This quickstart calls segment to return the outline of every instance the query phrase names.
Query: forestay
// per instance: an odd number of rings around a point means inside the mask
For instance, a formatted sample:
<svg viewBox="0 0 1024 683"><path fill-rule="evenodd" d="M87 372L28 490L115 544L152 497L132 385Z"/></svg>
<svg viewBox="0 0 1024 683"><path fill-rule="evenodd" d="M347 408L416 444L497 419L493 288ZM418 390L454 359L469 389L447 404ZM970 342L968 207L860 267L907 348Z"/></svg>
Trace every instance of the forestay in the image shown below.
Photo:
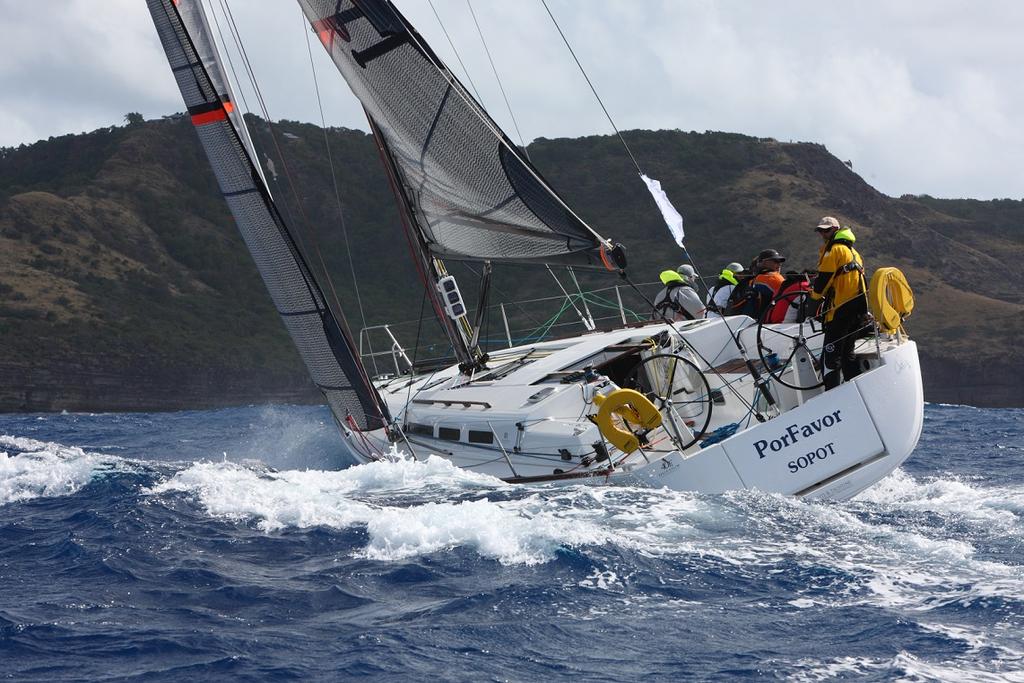
<svg viewBox="0 0 1024 683"><path fill-rule="evenodd" d="M230 210L278 310L311 375L338 420L363 430L380 428L389 422L386 409L367 377L348 334L330 310L322 292L276 208L267 189L242 140L245 134L244 121L233 105L228 81L218 59L209 28L198 0L147 0L154 23L192 120Z"/></svg>
<svg viewBox="0 0 1024 683"><path fill-rule="evenodd" d="M361 101L392 157L413 217L431 254L442 258L598 265L601 238L567 207L528 161L388 0L298 0L311 25L355 95Z"/></svg>

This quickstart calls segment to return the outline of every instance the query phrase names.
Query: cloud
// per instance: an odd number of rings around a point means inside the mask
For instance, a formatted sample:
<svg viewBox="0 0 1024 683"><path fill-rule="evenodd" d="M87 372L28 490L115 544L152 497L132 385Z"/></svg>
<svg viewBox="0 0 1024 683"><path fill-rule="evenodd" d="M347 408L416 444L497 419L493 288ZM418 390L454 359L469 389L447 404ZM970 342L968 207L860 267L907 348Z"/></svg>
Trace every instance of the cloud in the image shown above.
<svg viewBox="0 0 1024 683"><path fill-rule="evenodd" d="M887 194L926 193L941 196L1024 197L1024 139L1017 115L1024 103L1024 89L1016 72L1023 59L1024 3L936 0L926 3L892 3L879 0L841 4L791 0L771 3L720 0L547 0L619 127L732 131L780 139L821 142ZM117 123L131 109L152 117L183 109L144 6L137 0L53 0L43 3L0 0L8 37L0 63L0 145ZM471 0L524 138L609 134L612 130L539 1ZM302 19L292 0L229 1L272 117L320 122ZM433 1L486 106L511 136L516 134L464 0ZM318 45L312 47L327 123L366 129L362 112ZM458 75L463 72L428 1L398 0L399 7ZM256 103L252 90L243 90L250 104Z"/></svg>

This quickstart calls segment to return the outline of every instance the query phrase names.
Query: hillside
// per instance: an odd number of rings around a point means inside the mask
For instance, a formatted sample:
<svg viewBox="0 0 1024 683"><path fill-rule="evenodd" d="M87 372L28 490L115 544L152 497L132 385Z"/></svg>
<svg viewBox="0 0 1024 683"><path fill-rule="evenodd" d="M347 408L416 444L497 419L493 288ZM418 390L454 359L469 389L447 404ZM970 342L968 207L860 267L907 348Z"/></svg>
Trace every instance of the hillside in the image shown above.
<svg viewBox="0 0 1024 683"><path fill-rule="evenodd" d="M0 152L0 411L170 409L262 401L303 401L316 397L224 206L195 135L182 116L63 137ZM876 191L820 145L778 142L732 134L630 131L626 138L649 174L659 179L687 219L688 247L704 271L713 272L730 260L748 261L763 247L778 247L795 267L813 266L818 242L810 228L821 215L832 214L855 226L867 266L896 265L905 270L918 296L918 308L907 325L922 347L927 400L985 405L1024 405L1024 360L1015 340L1023 328L1024 294L1005 274L1024 245L1024 202L891 198ZM422 295L372 139L360 130L327 130L339 191L336 195L322 128L291 122L275 124L273 141L264 122L252 121L258 142L274 156L272 188L291 223L299 227L310 260L331 274L335 293L355 332L366 324L415 320L421 311ZM627 246L635 280L650 280L680 259L659 216L614 137L538 140L529 147L532 160L588 222ZM495 276L498 301L559 293L544 270L507 267ZM435 325L398 325L404 343L421 338L421 355L437 355ZM513 327L534 327L548 315L509 307ZM596 273L580 278L585 287L615 285L614 277ZM356 298L339 211L339 197L360 296ZM452 265L471 300L473 283L466 265ZM490 320L492 337L502 323Z"/></svg>

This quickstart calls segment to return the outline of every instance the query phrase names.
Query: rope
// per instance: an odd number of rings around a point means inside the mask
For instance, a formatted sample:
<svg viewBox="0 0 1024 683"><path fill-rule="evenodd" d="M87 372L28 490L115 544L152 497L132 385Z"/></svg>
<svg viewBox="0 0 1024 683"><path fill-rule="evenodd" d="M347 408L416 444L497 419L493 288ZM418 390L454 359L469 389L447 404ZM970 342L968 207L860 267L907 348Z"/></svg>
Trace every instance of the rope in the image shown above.
<svg viewBox="0 0 1024 683"><path fill-rule="evenodd" d="M546 0L541 0L541 2L547 12L564 43L568 49L609 122L637 171L639 175L644 175L637 161L613 120L590 79L561 28L547 4Z"/></svg>
<svg viewBox="0 0 1024 683"><path fill-rule="evenodd" d="M305 15L300 12L306 43L320 116L326 152L331 172L332 182L338 210L338 214L354 289L360 314L363 329L365 329L367 324L352 255L342 201L338 184L337 176L329 141L323 106L320 93L316 71L311 48ZM335 299L338 299L336 292L334 292ZM332 292L334 288L332 283ZM326 265L324 269L326 273Z"/></svg>
<svg viewBox="0 0 1024 683"><path fill-rule="evenodd" d="M311 228L314 248L323 267L324 260L319 248L316 230L306 214L302 204L291 173L273 127L267 106L263 97L232 13L228 0L220 0L222 11L228 24L229 31L233 38L254 91L262 113L270 131L271 140L282 163L282 167L301 219L305 224ZM350 327L343 310L339 305L339 314L345 327L349 329L349 335L351 336ZM295 232L295 237L301 250L307 251L300 232ZM337 295L332 281L325 269L324 274L337 302Z"/></svg>
<svg viewBox="0 0 1024 683"><path fill-rule="evenodd" d="M504 100L518 137L525 156L529 159L529 155L526 149L525 142L519 128L501 79L498 73L474 10L472 6L471 0L466 0L467 4L475 25L482 44Z"/></svg>
<svg viewBox="0 0 1024 683"><path fill-rule="evenodd" d="M575 285L585 311L590 328L595 328L593 316L588 306L588 301L582 290L575 274L574 270L571 266L567 266L567 269Z"/></svg>
<svg viewBox="0 0 1024 683"><path fill-rule="evenodd" d="M339 302L333 281L327 271L319 246L316 232L304 210L287 163L281 149L266 105L232 13L228 0L220 0L222 12L240 55L242 62L270 131L270 137L281 161L283 169L300 215L303 221L312 228L313 245L324 270L324 276L332 292L336 303L338 322L351 339L351 329L344 311ZM358 374L360 380L367 389L381 416L387 415L387 408L379 403L380 399L365 371L360 367ZM301 262L306 262L302 252L306 250L301 233L294 232L284 226L285 235ZM319 306L323 294L319 287L315 290L307 283L314 302ZM326 312L331 312L329 302L323 299L322 304ZM259 169L258 160L251 161ZM276 203L272 202L272 206L276 212ZM315 291L320 291L318 296Z"/></svg>
<svg viewBox="0 0 1024 683"><path fill-rule="evenodd" d="M482 98L472 79L470 74L453 42L449 34L434 5L433 0L428 0L431 8L449 44L469 82L478 101L483 105Z"/></svg>
<svg viewBox="0 0 1024 683"><path fill-rule="evenodd" d="M573 300L574 295L570 295L558 279L549 265L545 265L547 270L561 290L569 303L579 317L585 328L590 329L588 322L588 320L576 305Z"/></svg>

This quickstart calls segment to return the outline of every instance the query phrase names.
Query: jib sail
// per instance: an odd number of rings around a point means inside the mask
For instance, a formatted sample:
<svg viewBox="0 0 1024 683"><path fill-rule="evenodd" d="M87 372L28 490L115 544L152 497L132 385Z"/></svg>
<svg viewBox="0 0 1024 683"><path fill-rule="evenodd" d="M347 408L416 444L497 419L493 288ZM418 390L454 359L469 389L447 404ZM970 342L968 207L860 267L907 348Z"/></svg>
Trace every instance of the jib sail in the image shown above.
<svg viewBox="0 0 1024 683"><path fill-rule="evenodd" d="M385 405L370 382L348 333L327 305L326 300L275 205L249 152L244 122L232 102L228 81L218 59L208 24L198 0L147 0L156 29L192 120L230 210L275 304L316 385L320 388L337 420L362 430L379 429L390 422Z"/></svg>
<svg viewBox="0 0 1024 683"><path fill-rule="evenodd" d="M388 0L297 0L318 37L370 117L392 159L413 219L432 255L445 258L599 266L601 237L573 213Z"/></svg>

